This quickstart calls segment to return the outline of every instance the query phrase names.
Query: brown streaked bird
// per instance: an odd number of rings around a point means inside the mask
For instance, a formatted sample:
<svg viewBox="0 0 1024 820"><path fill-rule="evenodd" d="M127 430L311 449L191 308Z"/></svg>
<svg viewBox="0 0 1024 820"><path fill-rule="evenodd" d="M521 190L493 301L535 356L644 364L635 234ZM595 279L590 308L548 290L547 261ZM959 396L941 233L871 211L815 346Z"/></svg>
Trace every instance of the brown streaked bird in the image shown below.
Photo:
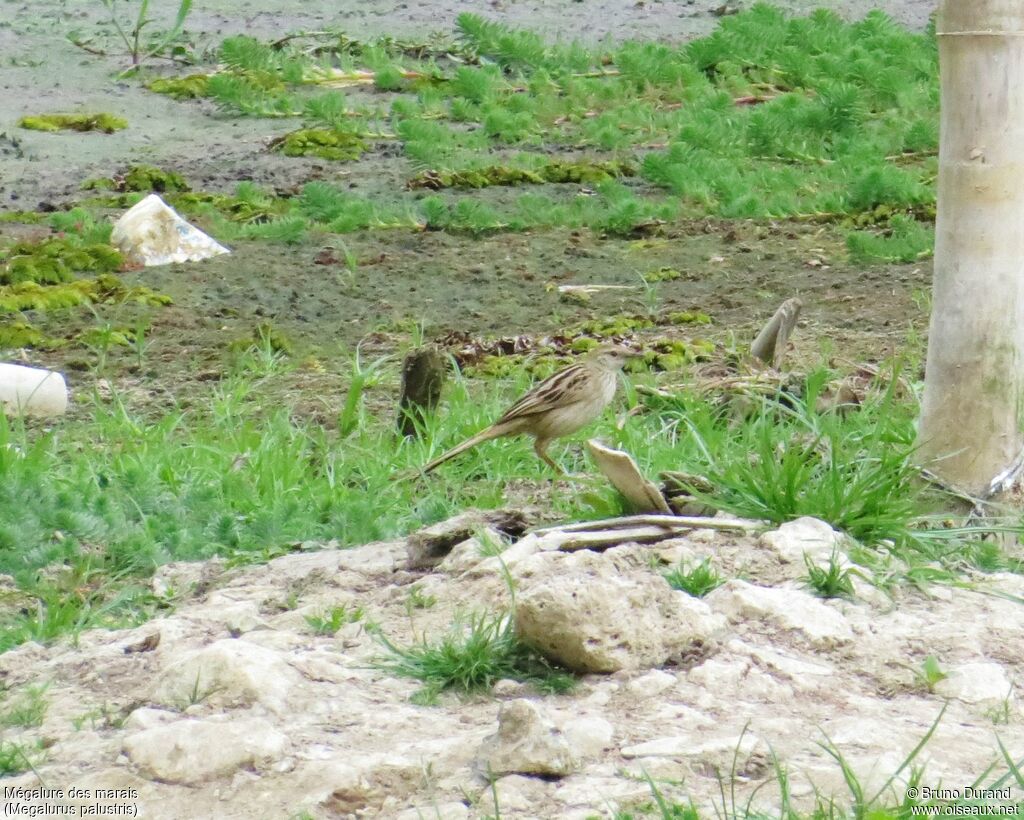
<svg viewBox="0 0 1024 820"><path fill-rule="evenodd" d="M559 371L537 384L508 409L494 424L428 463L422 470L424 474L481 443L497 438L525 434L533 437L535 453L556 472L564 475L564 470L546 454L552 440L570 435L598 418L615 395L619 373L628 360L641 354L622 346L608 343L594 349L581 361Z"/></svg>

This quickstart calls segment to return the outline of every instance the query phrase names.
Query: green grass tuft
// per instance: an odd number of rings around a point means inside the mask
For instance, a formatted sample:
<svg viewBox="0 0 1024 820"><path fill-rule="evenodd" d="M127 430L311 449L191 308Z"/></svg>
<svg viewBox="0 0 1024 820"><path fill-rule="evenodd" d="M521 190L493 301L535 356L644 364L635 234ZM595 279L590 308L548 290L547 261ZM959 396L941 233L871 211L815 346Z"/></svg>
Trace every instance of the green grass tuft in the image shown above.
<svg viewBox="0 0 1024 820"><path fill-rule="evenodd" d="M377 637L388 654L377 661L378 667L393 675L421 680L425 685L415 698L420 702L431 703L442 691L451 690L466 694L488 691L497 680L508 679L533 682L544 691L564 692L572 688L576 681L570 674L555 669L516 637L512 616L508 613L491 614L477 613L454 623L450 631L436 642L423 641L406 647L397 646L380 633Z"/></svg>
<svg viewBox="0 0 1024 820"><path fill-rule="evenodd" d="M821 598L853 598L854 590L852 577L853 569L848 567L844 567L837 554L832 554L826 567L819 567L806 553L804 557L807 573L805 585Z"/></svg>
<svg viewBox="0 0 1024 820"><path fill-rule="evenodd" d="M818 413L815 406L826 376L822 372L807 379L802 397L785 394L763 399L738 428L722 410L683 398L677 409L664 408L686 453L682 461L664 466L705 477L714 489L709 493L693 487L694 496L736 515L778 523L804 516L819 517L869 546L887 540L905 547L916 542L913 530L926 506L913 456L914 408L896 401L891 390L869 399L857 413L845 415L833 412Z"/></svg>
<svg viewBox="0 0 1024 820"><path fill-rule="evenodd" d="M699 598L703 597L726 582L711 564L709 559L705 559L693 566L688 566L683 563L668 572L664 573L665 580L675 589L683 591L692 596Z"/></svg>

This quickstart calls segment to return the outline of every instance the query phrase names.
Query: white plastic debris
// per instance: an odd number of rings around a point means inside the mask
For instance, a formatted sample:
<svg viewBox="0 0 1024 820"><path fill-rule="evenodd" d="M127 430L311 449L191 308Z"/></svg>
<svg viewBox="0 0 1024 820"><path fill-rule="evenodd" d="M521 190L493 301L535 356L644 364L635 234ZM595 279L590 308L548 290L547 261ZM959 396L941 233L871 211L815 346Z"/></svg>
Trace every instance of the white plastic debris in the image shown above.
<svg viewBox="0 0 1024 820"><path fill-rule="evenodd" d="M129 263L145 266L152 266L200 260L231 252L207 235L184 220L157 195L151 194L123 214L114 226L111 239Z"/></svg>
<svg viewBox="0 0 1024 820"><path fill-rule="evenodd" d="M68 393L65 381L62 375L53 371L4 363L0 363L0 401L6 414L21 414L39 416L48 416L61 415L65 412L68 400Z"/></svg>

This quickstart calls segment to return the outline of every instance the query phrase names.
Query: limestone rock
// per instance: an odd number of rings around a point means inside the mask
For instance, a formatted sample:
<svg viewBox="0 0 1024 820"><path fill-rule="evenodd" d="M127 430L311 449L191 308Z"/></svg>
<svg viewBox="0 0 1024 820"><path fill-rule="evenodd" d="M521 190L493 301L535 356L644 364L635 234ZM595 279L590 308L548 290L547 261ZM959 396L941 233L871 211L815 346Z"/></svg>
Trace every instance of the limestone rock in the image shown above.
<svg viewBox="0 0 1024 820"><path fill-rule="evenodd" d="M665 671L656 669L649 672L629 682L626 689L638 698L653 697L676 685L678 681L675 676Z"/></svg>
<svg viewBox="0 0 1024 820"><path fill-rule="evenodd" d="M478 768L489 775L497 775L513 773L560 777L568 774L575 768L568 742L551 721L542 714L534 703L524 698L502 704L498 716L498 731L484 739L478 754Z"/></svg>
<svg viewBox="0 0 1024 820"><path fill-rule="evenodd" d="M550 787L545 781L535 777L529 777L517 774L512 774L499 778L494 784L494 790L497 794L497 809L501 812L501 816L529 816L535 813L535 808L544 802ZM481 806L484 810L484 817L495 811L493 791L486 789L481 796Z"/></svg>
<svg viewBox="0 0 1024 820"><path fill-rule="evenodd" d="M423 820L427 818L444 818L444 820L466 820L470 817L469 808L463 803L459 802L428 803L403 810L396 815L396 820Z"/></svg>
<svg viewBox="0 0 1024 820"><path fill-rule="evenodd" d="M467 540L483 529L490 527L501 533L518 536L525 532L528 525L525 513L518 510L494 510L490 511L470 510L444 521L424 528L410 536L407 541L408 569L424 569L436 567L448 554L454 546Z"/></svg>
<svg viewBox="0 0 1024 820"><path fill-rule="evenodd" d="M457 575L471 570L492 554L486 551L501 548L505 546L504 535L493 527L486 527L470 538L456 544L437 566L438 571Z"/></svg>
<svg viewBox="0 0 1024 820"><path fill-rule="evenodd" d="M737 752L743 755L749 755L759 743L758 737L749 732L739 735L728 735L701 739L691 734L658 738L650 741L622 748L621 753L625 758L653 757L702 758L729 752Z"/></svg>
<svg viewBox="0 0 1024 820"><path fill-rule="evenodd" d="M210 706L227 707L249 706L258 702L275 712L286 713L289 694L302 678L285 662L280 654L245 640L224 639L187 655L166 668L158 680L152 698L153 702L178 708L198 701Z"/></svg>
<svg viewBox="0 0 1024 820"><path fill-rule="evenodd" d="M504 550L499 556L493 556L486 558L475 566L467 575L478 576L492 574L501 574L506 570L510 570L537 553L544 552L557 551L567 541L571 538L571 534L557 531L541 534L529 533Z"/></svg>
<svg viewBox="0 0 1024 820"><path fill-rule="evenodd" d="M802 590L756 586L733 578L704 599L712 608L724 614L733 624L753 620L766 620L779 629L795 631L817 646L827 647L845 643L852 639L853 633L846 619L841 613Z"/></svg>
<svg viewBox="0 0 1024 820"><path fill-rule="evenodd" d="M805 553L815 564L828 563L829 559L842 543L843 536L826 523L818 519L806 516L783 524L777 529L762 534L759 540L761 545L774 551L783 563L793 563L803 566Z"/></svg>
<svg viewBox="0 0 1024 820"><path fill-rule="evenodd" d="M228 632L235 636L253 631L267 626L263 620L256 602L233 600L219 592L214 592L203 609L219 622L223 623Z"/></svg>
<svg viewBox="0 0 1024 820"><path fill-rule="evenodd" d="M151 580L151 587L155 595L163 597L172 597L185 593L189 595L200 596L221 580L225 572L225 560L220 558L215 558L205 562L183 561L167 563L157 568Z"/></svg>
<svg viewBox="0 0 1024 820"><path fill-rule="evenodd" d="M311 544L317 548L278 557L268 563L264 569L266 576L278 582L282 580L294 582L311 583L319 580L336 579L345 573L368 576L390 575L396 571L405 552L405 541L374 542L353 548L338 548L337 542L332 541L321 544Z"/></svg>
<svg viewBox="0 0 1024 820"><path fill-rule="evenodd" d="M690 605L658 575L628 557L621 547L599 554L585 549L575 553L541 552L525 560L515 568L519 583L516 612L517 634L549 658L576 672L605 672L656 667L711 639L709 628L715 621L700 601Z"/></svg>
<svg viewBox="0 0 1024 820"><path fill-rule="evenodd" d="M179 719L179 715L168 710L145 707L141 707L132 711L125 720L125 727L134 730L145 730L173 722Z"/></svg>
<svg viewBox="0 0 1024 820"><path fill-rule="evenodd" d="M976 662L961 665L948 670L946 678L938 682L934 688L935 693L946 698L954 698L969 704L996 705L1013 696L1013 688L1004 668L1000 664L989 662Z"/></svg>
<svg viewBox="0 0 1024 820"><path fill-rule="evenodd" d="M194 785L216 778L226 776L246 767L265 768L282 757L288 746L288 738L259 717L230 721L206 721L186 719L148 729L129 735L124 739L123 750L130 760L146 778L167 782Z"/></svg>
<svg viewBox="0 0 1024 820"><path fill-rule="evenodd" d="M501 679L492 686L491 693L494 698L507 698L521 697L529 690L530 686L522 682L510 679Z"/></svg>
<svg viewBox="0 0 1024 820"><path fill-rule="evenodd" d="M601 717L580 717L565 722L562 727L562 731L568 742L574 758L578 759L599 757L604 750L610 747L614 734L614 728L611 722Z"/></svg>
<svg viewBox="0 0 1024 820"><path fill-rule="evenodd" d="M364 756L352 760L352 766L346 761L326 761L325 776L319 781L329 789L327 796L319 804L333 816L346 816L369 809L381 810L388 801L413 793L423 780L424 769L421 762L408 757L386 753Z"/></svg>

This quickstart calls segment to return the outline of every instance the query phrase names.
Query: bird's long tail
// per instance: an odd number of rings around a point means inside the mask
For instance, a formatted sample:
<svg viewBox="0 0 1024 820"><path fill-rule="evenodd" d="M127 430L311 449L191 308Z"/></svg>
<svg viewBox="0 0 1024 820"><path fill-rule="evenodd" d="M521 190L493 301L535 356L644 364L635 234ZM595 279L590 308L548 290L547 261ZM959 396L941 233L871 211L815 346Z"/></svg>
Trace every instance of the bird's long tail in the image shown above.
<svg viewBox="0 0 1024 820"><path fill-rule="evenodd" d="M452 459L483 442L509 434L508 430L496 425L484 430L431 461L422 468L421 473L425 474L430 472L442 464Z"/></svg>

